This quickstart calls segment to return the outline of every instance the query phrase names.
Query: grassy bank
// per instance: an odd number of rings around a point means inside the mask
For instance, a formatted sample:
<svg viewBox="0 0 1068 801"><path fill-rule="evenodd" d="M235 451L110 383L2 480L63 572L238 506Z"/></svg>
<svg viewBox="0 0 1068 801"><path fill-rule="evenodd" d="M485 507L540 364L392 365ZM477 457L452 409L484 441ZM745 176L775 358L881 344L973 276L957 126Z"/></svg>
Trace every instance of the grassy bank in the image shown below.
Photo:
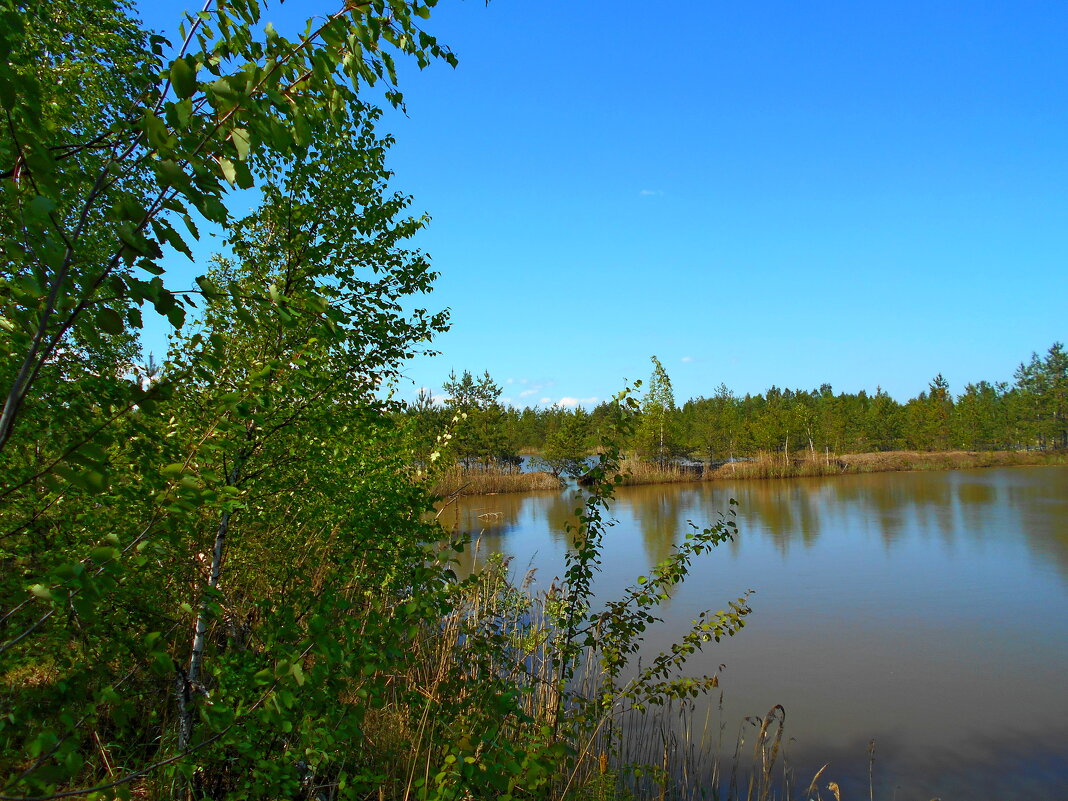
<svg viewBox="0 0 1068 801"><path fill-rule="evenodd" d="M942 452L888 451L853 454L804 454L787 458L780 453L760 452L750 459L715 466L710 468L664 465L633 459L624 460L620 466L624 485L635 485L725 480L815 477L884 472L947 470L1009 466L1068 464L1068 451L948 451ZM434 485L434 494L443 497L462 495L483 495L560 489L562 481L548 472L523 473L489 469L468 469L457 465L445 472Z"/></svg>
<svg viewBox="0 0 1068 801"><path fill-rule="evenodd" d="M831 476L836 475L904 471L949 470L1004 466L1068 464L1068 451L947 451L943 452L889 451L841 455L810 453L788 458L778 453L761 452L749 460L723 464L710 469L696 470L631 460L623 463L623 484L629 485L719 480L762 479Z"/></svg>
<svg viewBox="0 0 1068 801"><path fill-rule="evenodd" d="M448 469L435 483L433 493L441 497L449 497L459 495L473 495L522 492L559 489L562 485L561 480L547 472L535 472L523 473L489 469L468 469L461 466L455 466Z"/></svg>

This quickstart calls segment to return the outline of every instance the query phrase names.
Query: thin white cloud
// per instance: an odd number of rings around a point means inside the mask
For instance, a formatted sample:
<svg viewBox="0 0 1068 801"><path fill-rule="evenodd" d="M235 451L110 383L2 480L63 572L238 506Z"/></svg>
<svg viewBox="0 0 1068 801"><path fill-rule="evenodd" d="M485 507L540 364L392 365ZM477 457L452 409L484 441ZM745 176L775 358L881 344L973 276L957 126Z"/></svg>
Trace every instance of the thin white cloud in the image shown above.
<svg viewBox="0 0 1068 801"><path fill-rule="evenodd" d="M694 361L694 358L691 356L683 356L680 361L684 363L690 363Z"/></svg>
<svg viewBox="0 0 1068 801"><path fill-rule="evenodd" d="M642 196L660 196L664 195L663 190L646 189L642 189L639 194Z"/></svg>
<svg viewBox="0 0 1068 801"><path fill-rule="evenodd" d="M566 396L561 398L557 401L557 405L564 407L572 407L580 405L593 404L597 402L598 398L595 396L587 398L577 398Z"/></svg>
<svg viewBox="0 0 1068 801"><path fill-rule="evenodd" d="M518 393L519 398L525 398L533 395L538 392L538 388L527 389L522 391Z"/></svg>
<svg viewBox="0 0 1068 801"><path fill-rule="evenodd" d="M539 400L539 404L552 404L552 399L548 397L544 397Z"/></svg>

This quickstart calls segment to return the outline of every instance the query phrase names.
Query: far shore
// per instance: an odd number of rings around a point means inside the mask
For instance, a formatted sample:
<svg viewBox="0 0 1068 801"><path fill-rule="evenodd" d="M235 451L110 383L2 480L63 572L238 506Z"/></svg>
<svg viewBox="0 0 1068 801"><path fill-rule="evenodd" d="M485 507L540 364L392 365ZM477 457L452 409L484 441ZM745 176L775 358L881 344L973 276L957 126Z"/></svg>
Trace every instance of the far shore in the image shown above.
<svg viewBox="0 0 1068 801"><path fill-rule="evenodd" d="M951 470L989 467L1068 464L1068 451L892 451L834 455L806 452L788 459L781 454L763 453L746 460L722 463L710 468L701 465L687 466L664 465L634 460L623 461L622 485L633 485L735 480L758 480L845 475L882 472ZM457 467L448 471L435 483L434 494L443 497L557 490L564 486L564 481L548 472L513 473L501 470L467 470Z"/></svg>

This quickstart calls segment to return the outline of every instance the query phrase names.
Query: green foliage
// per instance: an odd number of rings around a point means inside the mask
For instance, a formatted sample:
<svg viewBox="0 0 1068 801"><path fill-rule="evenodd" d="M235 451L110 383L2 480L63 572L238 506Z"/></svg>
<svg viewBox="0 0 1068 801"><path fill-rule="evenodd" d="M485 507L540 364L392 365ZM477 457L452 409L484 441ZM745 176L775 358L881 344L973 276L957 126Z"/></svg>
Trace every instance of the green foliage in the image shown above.
<svg viewBox="0 0 1068 801"><path fill-rule="evenodd" d="M571 533L575 542L564 583L539 605L504 581L500 564L465 582L456 582L426 488L413 474L456 438L461 459L500 460L513 452L498 387L489 376L452 378L444 431L408 432L401 409L381 397L400 364L445 328L446 317L418 307L435 278L425 257L405 244L427 221L408 213L410 198L389 191L388 147L366 89L379 84L387 101L400 105L394 56L455 61L420 25L434 2L372 0L311 19L305 32L290 40L261 21L257 3L233 0L187 18L178 49L142 31L121 0L36 5L0 0L0 103L7 123L1 135L0 383L0 621L0 796L26 800L83 795L255 799L291 797L457 799L562 796L594 772L592 744L610 749L620 715L706 690L714 679L682 676L687 656L744 625L746 598L698 617L677 644L636 670L631 662L658 609L697 557L734 534L733 518L690 532L684 542L618 600L597 609L593 592L621 442L630 442L638 419L656 422L660 457L667 455L674 400L660 364L644 411L628 393L592 413L589 424L609 438L593 471L595 483ZM166 247L184 253L205 219L224 227L227 248L187 290L166 286L160 261ZM137 332L152 309L170 322L173 343L162 367L137 365ZM577 412L557 420L557 456L572 458L585 421ZM255 187L262 202L241 220L225 204L232 189ZM782 425L814 430L818 416L784 413ZM425 397L416 413L438 414Z"/></svg>
<svg viewBox="0 0 1068 801"><path fill-rule="evenodd" d="M314 775L344 797L361 797L379 784L377 763L361 735L361 720L384 703L390 676L412 668L406 643L445 610L450 572L427 548L439 531L422 517L431 500L409 477L410 455L398 446L395 421L375 391L446 322L403 301L429 291L434 276L423 257L402 245L426 220L403 215L409 199L387 193L386 140L373 133L378 114L356 92L383 81L394 103L392 48L417 59L453 58L415 25L426 5L374 2L315 19L297 40L255 31L259 6L237 1L187 19L182 48L169 63L162 58L167 43L143 33L124 3L100 1L46 6L0 5L0 101L8 123L0 137L4 270L0 287L0 372L5 394L0 430L0 488L3 715L0 719L0 793L13 798L85 793L259 797L292 796ZM224 225L232 253L183 293L164 286L159 260L166 246L185 252L199 217ZM132 364L146 301L176 329L174 344L162 372ZM265 202L249 218L233 221L224 202L230 187L259 187Z"/></svg>
<svg viewBox="0 0 1068 801"><path fill-rule="evenodd" d="M0 99L8 124L0 138L3 202L0 375L5 391L0 433L0 621L0 795L11 799L164 797L258 799L289 797L537 798L566 792L589 765L583 747L619 705L641 706L694 688L672 674L701 642L740 627L744 606L709 617L632 682L623 671L655 609L695 555L731 534L727 523L695 535L620 603L594 614L591 594L617 451L610 446L595 472L600 478L573 534L579 544L564 587L543 608L503 580L499 565L466 582L456 582L424 482L415 480L415 460L430 464L452 436L449 428L422 445L380 389L446 325L446 317L417 307L435 278L424 255L404 245L426 222L408 214L409 197L389 192L388 138L375 133L380 113L359 94L377 82L397 104L392 49L418 61L453 57L417 26L429 5L376 0L313 19L298 40L287 40L270 26L258 34L259 6L239 0L187 18L179 51L165 60L166 42L143 33L124 3L102 0L37 8L0 0ZM469 458L500 459L507 451L497 384L463 374L446 414L476 422ZM184 252L204 218L224 226L227 248L186 291L165 286L160 259L166 246ZM164 365L137 365L136 336L150 306L175 329ZM253 186L262 200L244 219L233 219L224 201L231 189ZM601 422L627 437L636 408L625 395ZM604 667L594 694L581 693L575 679L592 652ZM436 411L425 397L417 412Z"/></svg>
<svg viewBox="0 0 1068 801"><path fill-rule="evenodd" d="M146 302L180 330L194 297L165 287L159 260L165 247L188 253L187 236L197 237L197 217L225 225L231 221L224 200L232 188L252 188L285 163L303 158L326 131L334 137L346 136L365 107L357 91L382 82L386 98L398 105L393 49L424 63L434 57L455 60L415 23L427 6L376 0L313 19L297 40L286 39L268 25L262 37L252 34L260 15L259 5L240 0L188 17L182 32L184 40L173 60L165 61L166 40L142 33L121 0L52 4L28 13L17 0L0 3L0 103L7 117L0 141L3 195L5 280L0 315L6 334L0 352L0 373L6 393L0 413L0 448L14 435L24 405L41 395L32 391L38 381L77 380L124 367L107 347L108 339L139 329ZM140 382L130 381L115 402L136 403ZM111 359L106 369L95 356L101 349Z"/></svg>
<svg viewBox="0 0 1068 801"><path fill-rule="evenodd" d="M675 425L676 409L670 377L656 356L652 356L653 370L646 395L643 400L641 410L642 414L641 423L636 434L637 450L642 457L655 461L662 466L679 453L679 446L675 433Z"/></svg>
<svg viewBox="0 0 1068 801"><path fill-rule="evenodd" d="M1017 408L1025 434L1041 447L1068 447L1068 356L1062 343L1055 342L1048 350L1044 359L1034 352L1029 363L1020 365L1015 375L1018 388Z"/></svg>
<svg viewBox="0 0 1068 801"><path fill-rule="evenodd" d="M550 430L545 440L544 448L539 461L555 476L565 475L576 476L583 474L586 470L586 457L590 450L589 445L590 424L589 415L579 407L572 414L558 408L549 423Z"/></svg>
<svg viewBox="0 0 1068 801"><path fill-rule="evenodd" d="M1016 383L980 381L966 386L955 398L942 375L935 376L927 390L902 405L878 387L874 393L835 393L827 383L814 390L770 388L763 394L736 396L722 383L711 396L694 398L675 410L669 379L662 365L655 367L651 387L643 399L641 421L630 442L641 458L662 465L690 453L710 464L767 453L828 459L830 454L889 451L909 448L922 451L1055 449L1068 447L1068 360L1060 343L1054 343L1043 358L1036 354L1016 371ZM592 453L592 443L606 431L611 404L603 403L591 410L548 408L503 409L492 424L499 428L497 435L525 450L539 452L550 469L566 470L566 462ZM426 424L440 431L445 421ZM580 441L581 431L589 431L589 437Z"/></svg>
<svg viewBox="0 0 1068 801"><path fill-rule="evenodd" d="M453 442L453 454L464 467L502 465L514 465L518 460L518 456L508 438L503 426L504 410L500 402L501 389L486 371L476 380L469 371L465 370L459 379L453 371L443 386L446 397L446 408L454 416L459 418Z"/></svg>
<svg viewBox="0 0 1068 801"><path fill-rule="evenodd" d="M641 713L679 699L695 697L717 685L715 677L690 677L683 674L687 659L709 642L738 632L749 612L746 596L731 602L726 610L702 612L672 647L637 666L635 662L647 630L660 621L656 608L669 599L672 589L685 580L692 560L735 536L733 510L715 524L703 529L693 525L682 542L646 576L640 576L620 597L596 609L593 580L601 565L603 537L611 522L605 517L620 475L620 442L630 441L640 420L640 406L628 391L616 397L604 422L608 432L596 463L590 470L591 489L582 508L576 511L577 523L567 526L575 547L568 555L564 583L550 610L555 621L556 639L552 653L553 664L561 692L554 724L554 735L585 746L574 758L570 785L578 775L595 783L603 768L590 758L592 752L620 754L621 722L631 710ZM568 689L582 686L585 691L568 693Z"/></svg>

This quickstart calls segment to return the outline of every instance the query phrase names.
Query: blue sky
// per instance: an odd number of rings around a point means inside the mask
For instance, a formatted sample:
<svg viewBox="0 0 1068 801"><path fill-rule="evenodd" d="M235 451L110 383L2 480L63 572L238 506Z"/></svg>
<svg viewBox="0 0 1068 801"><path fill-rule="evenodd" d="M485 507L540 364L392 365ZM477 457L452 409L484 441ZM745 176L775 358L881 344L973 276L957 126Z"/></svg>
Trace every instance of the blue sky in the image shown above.
<svg viewBox="0 0 1068 801"><path fill-rule="evenodd" d="M956 392L975 379L1010 380L1017 364L1068 335L1068 94L1068 5L1044 2L863 4L847 2L637 2L496 0L489 4L443 0L426 26L454 49L461 65L402 72L409 116L390 114L384 127L398 138L391 159L397 186L435 219L418 241L442 275L429 304L452 309L452 330L436 343L442 356L409 364L404 397L425 385L437 391L451 369L489 370L514 404L604 399L630 379L646 379L655 353L673 379L677 401L712 392L721 381L741 395L775 385L810 389L828 381L840 392L882 387L900 400L915 395L940 371ZM172 29L183 2L160 0L140 7L149 27ZM269 6L265 16L290 29L317 4L293 2Z"/></svg>

